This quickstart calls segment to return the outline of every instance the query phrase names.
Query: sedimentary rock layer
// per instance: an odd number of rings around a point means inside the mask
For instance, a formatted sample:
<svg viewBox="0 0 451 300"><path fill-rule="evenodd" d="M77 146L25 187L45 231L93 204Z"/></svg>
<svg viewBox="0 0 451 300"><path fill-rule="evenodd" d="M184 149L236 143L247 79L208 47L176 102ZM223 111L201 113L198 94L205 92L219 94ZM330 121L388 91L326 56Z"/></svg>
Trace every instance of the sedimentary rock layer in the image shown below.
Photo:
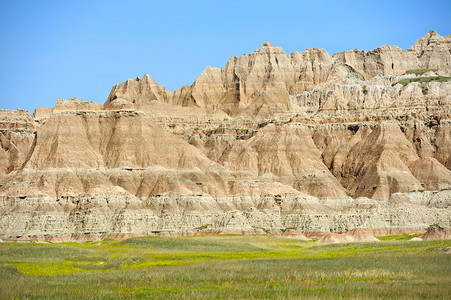
<svg viewBox="0 0 451 300"><path fill-rule="evenodd" d="M250 54L231 58L222 69L208 67L192 85L170 93L147 75L114 85L104 105L92 102L59 99L54 108L37 108L32 116L26 111L0 110L0 235L5 238L13 236L68 236L84 234L146 234L159 231L183 231L205 228L213 230L276 230L291 228L302 231L340 232L356 228L403 229L421 229L435 222L450 227L451 177L451 37L430 32L407 50L387 45L368 52L355 50L331 55L320 48L289 54L265 41L262 48Z"/></svg>

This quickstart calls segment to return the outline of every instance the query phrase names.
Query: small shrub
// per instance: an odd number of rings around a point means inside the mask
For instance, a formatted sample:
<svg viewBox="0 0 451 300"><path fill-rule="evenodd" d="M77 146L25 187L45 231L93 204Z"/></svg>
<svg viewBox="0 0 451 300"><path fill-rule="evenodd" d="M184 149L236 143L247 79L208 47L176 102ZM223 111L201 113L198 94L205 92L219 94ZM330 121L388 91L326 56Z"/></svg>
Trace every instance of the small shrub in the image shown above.
<svg viewBox="0 0 451 300"><path fill-rule="evenodd" d="M438 230L443 229L444 229L443 227L436 223L432 223L434 224L429 225L427 229L428 230L435 229L440 229Z"/></svg>
<svg viewBox="0 0 451 300"><path fill-rule="evenodd" d="M421 87L423 95L426 95L428 92L428 87L424 85L421 86Z"/></svg>
<svg viewBox="0 0 451 300"><path fill-rule="evenodd" d="M201 226L200 226L194 229L198 230L202 230L206 229L212 225L210 224L205 224Z"/></svg>
<svg viewBox="0 0 451 300"><path fill-rule="evenodd" d="M362 85L362 90L363 94L367 94L368 92L367 86L366 85Z"/></svg>
<svg viewBox="0 0 451 300"><path fill-rule="evenodd" d="M292 226L288 226L290 227L287 227L283 229L281 229L282 232L286 232L287 231L296 229L296 228Z"/></svg>

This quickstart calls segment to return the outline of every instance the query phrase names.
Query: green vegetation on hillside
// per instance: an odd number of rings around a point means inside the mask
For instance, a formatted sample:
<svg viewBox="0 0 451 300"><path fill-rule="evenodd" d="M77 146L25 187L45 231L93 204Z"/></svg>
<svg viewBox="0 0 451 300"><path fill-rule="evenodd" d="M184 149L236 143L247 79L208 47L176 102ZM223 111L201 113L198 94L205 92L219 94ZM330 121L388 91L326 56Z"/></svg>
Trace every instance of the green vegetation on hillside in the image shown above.
<svg viewBox="0 0 451 300"><path fill-rule="evenodd" d="M131 298L174 299L188 298L205 299L243 299L282 298L293 299L306 298L425 298L451 298L451 240L413 242L404 240L412 236L390 236L390 240L376 243L326 244L272 236L207 236L203 237L183 237L177 238L145 237L114 241L91 242L81 244L73 243L43 244L33 243L0 243L0 299L10 299L17 297L21 299L40 298L102 299Z"/></svg>
<svg viewBox="0 0 451 300"><path fill-rule="evenodd" d="M362 90L363 94L367 94L368 92L367 86L366 85L362 85Z"/></svg>
<svg viewBox="0 0 451 300"><path fill-rule="evenodd" d="M444 82L451 81L451 77L437 76L432 76L430 77L423 77L407 78L392 84L392 86L395 86L396 84L400 84L404 87L408 84L414 82L422 83L437 82Z"/></svg>
<svg viewBox="0 0 451 300"><path fill-rule="evenodd" d="M436 69L414 69L410 70L407 70L405 73L405 75L412 74L419 76L423 75L425 73L430 71L434 72L438 70Z"/></svg>

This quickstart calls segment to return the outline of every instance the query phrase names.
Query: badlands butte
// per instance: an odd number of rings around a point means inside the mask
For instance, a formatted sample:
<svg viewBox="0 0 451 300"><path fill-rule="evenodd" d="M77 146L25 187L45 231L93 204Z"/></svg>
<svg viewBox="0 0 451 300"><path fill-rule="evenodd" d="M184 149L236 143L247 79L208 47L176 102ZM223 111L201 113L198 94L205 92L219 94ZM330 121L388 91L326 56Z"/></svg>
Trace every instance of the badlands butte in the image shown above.
<svg viewBox="0 0 451 300"><path fill-rule="evenodd" d="M442 36L432 30L407 50L386 45L368 52L353 50L330 55L325 50L313 48L289 54L267 42L251 54L230 58L223 69L208 67L192 84L170 93L147 74L115 85L103 105L76 99L58 100L54 108L37 108L32 115L26 110L0 110L0 239L79 240L154 234L178 234L222 232L254 233L267 232L316 234L335 233L364 229L375 234L423 231L432 224L442 228L451 228L451 35Z"/></svg>

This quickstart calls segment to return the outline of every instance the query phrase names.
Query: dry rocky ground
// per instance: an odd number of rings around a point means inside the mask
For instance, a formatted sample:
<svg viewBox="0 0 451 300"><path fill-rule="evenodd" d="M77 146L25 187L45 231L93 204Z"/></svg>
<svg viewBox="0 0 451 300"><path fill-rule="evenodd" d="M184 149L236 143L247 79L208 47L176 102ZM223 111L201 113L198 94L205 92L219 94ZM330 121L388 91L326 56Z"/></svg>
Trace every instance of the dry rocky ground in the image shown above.
<svg viewBox="0 0 451 300"><path fill-rule="evenodd" d="M421 231L433 224L445 229L451 227L451 36L441 36L432 30L407 50L386 45L368 52L355 50L329 55L325 50L313 48L289 54L267 42L251 54L231 58L222 69L209 67L192 84L170 93L147 75L114 85L104 105L74 99L58 100L54 108L37 108L32 116L26 111L0 110L0 239L79 240L154 234L170 235L203 232L241 232L248 233L271 232L337 233L357 229L371 229L388 234ZM372 239L366 234L353 234L365 240Z"/></svg>

